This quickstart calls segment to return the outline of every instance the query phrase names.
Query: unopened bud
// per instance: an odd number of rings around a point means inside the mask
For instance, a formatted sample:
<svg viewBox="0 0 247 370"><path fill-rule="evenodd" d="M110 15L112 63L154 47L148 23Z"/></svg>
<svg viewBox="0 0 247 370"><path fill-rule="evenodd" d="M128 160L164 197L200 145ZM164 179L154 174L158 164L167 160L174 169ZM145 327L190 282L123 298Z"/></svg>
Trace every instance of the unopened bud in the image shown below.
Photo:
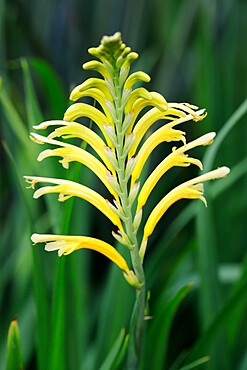
<svg viewBox="0 0 247 370"><path fill-rule="evenodd" d="M128 201L128 205L131 206L133 203L138 193L140 185L140 182L136 183L135 182L132 188L129 193Z"/></svg>
<svg viewBox="0 0 247 370"><path fill-rule="evenodd" d="M121 106L124 108L128 100L131 93L131 89L124 89L123 91L122 98L122 102Z"/></svg>
<svg viewBox="0 0 247 370"><path fill-rule="evenodd" d="M116 158L115 154L112 149L106 146L105 145L104 149L107 157L109 161L116 171L118 170L118 162Z"/></svg>
<svg viewBox="0 0 247 370"><path fill-rule="evenodd" d="M137 233L139 227L142 219L142 207L136 214L133 221L133 229L134 233Z"/></svg>
<svg viewBox="0 0 247 370"><path fill-rule="evenodd" d="M127 182L130 177L133 171L137 160L137 156L133 158L129 158L127 162L125 173L125 179Z"/></svg>
<svg viewBox="0 0 247 370"><path fill-rule="evenodd" d="M128 66L127 68L123 67L120 69L119 80L119 84L121 88L126 79L128 75L129 71L130 68Z"/></svg>
<svg viewBox="0 0 247 370"><path fill-rule="evenodd" d="M116 136L114 127L110 125L108 125L105 123L103 123L103 127L107 135L111 141L114 147L116 147L117 143L117 136Z"/></svg>
<svg viewBox="0 0 247 370"><path fill-rule="evenodd" d="M127 218L126 220L126 217L122 215L122 213L118 210L106 199L106 203L109 208L123 221L126 222Z"/></svg>
<svg viewBox="0 0 247 370"><path fill-rule="evenodd" d="M139 251L139 255L141 263L142 263L145 255L147 245L148 239L146 239L142 244Z"/></svg>
<svg viewBox="0 0 247 370"><path fill-rule="evenodd" d="M131 250L134 247L130 244L119 235L114 232L113 230L112 233L112 234L115 239L119 242L125 246L129 249Z"/></svg>
<svg viewBox="0 0 247 370"><path fill-rule="evenodd" d="M111 95L113 98L114 99L116 98L115 89L115 87L114 87L112 79L105 79L106 85L108 89L109 90Z"/></svg>
<svg viewBox="0 0 247 370"><path fill-rule="evenodd" d="M124 123L123 121L122 132L125 134L126 133L128 129L131 125L134 115L133 111L132 113L128 112L125 116Z"/></svg>
<svg viewBox="0 0 247 370"><path fill-rule="evenodd" d="M116 112L115 107L112 101L105 99L105 102L107 107L114 122L116 121Z"/></svg>
<svg viewBox="0 0 247 370"><path fill-rule="evenodd" d="M125 139L125 142L123 150L123 155L125 158L128 154L131 148L134 143L136 136L136 135L137 134L131 133L127 135Z"/></svg>
<svg viewBox="0 0 247 370"><path fill-rule="evenodd" d="M116 177L111 174L110 171L107 171L106 174L106 178L108 182L111 186L114 191L115 189L115 192L119 195L123 194L122 193L122 191L121 191L119 183L117 181Z"/></svg>
<svg viewBox="0 0 247 370"><path fill-rule="evenodd" d="M127 273L129 274L124 273L124 276L126 280L130 285L139 290L140 290L143 285L144 284L141 284L136 276L132 270L131 270Z"/></svg>

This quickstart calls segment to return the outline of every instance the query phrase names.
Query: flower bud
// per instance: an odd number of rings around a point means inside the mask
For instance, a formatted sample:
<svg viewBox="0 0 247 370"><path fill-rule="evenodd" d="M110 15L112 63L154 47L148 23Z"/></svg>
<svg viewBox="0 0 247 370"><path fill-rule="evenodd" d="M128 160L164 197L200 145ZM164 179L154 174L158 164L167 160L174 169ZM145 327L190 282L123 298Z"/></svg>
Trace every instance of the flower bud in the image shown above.
<svg viewBox="0 0 247 370"><path fill-rule="evenodd" d="M125 142L123 150L123 155L125 158L128 154L135 140L136 136L136 134L132 133L131 133L127 135L125 139Z"/></svg>
<svg viewBox="0 0 247 370"><path fill-rule="evenodd" d="M133 246L121 237L121 236L117 234L113 231L112 230L112 234L115 239L119 242L125 246L129 249L131 250L133 247Z"/></svg>
<svg viewBox="0 0 247 370"><path fill-rule="evenodd" d="M107 171L106 174L106 178L108 182L111 186L112 188L119 196L122 195L122 191L121 190L118 182L117 181L116 177L111 174L110 171Z"/></svg>
<svg viewBox="0 0 247 370"><path fill-rule="evenodd" d="M148 239L146 239L142 244L139 251L139 254L141 262L142 264L145 255L147 244Z"/></svg>
<svg viewBox="0 0 247 370"><path fill-rule="evenodd" d="M133 221L133 229L134 233L137 233L139 227L142 219L142 207L136 214Z"/></svg>
<svg viewBox="0 0 247 370"><path fill-rule="evenodd" d="M105 145L104 150L109 161L116 171L118 170L118 162L116 158L115 154L113 150L106 146Z"/></svg>
<svg viewBox="0 0 247 370"><path fill-rule="evenodd" d="M113 103L114 102L112 102L107 99L105 99L105 102L108 109L114 122L116 122L117 117L116 116L116 112L115 107Z"/></svg>
<svg viewBox="0 0 247 370"><path fill-rule="evenodd" d="M140 182L136 183L135 182L132 188L129 193L128 201L128 205L131 206L133 203L138 193L140 185Z"/></svg>
<svg viewBox="0 0 247 370"><path fill-rule="evenodd" d="M130 67L129 69L129 67L125 68L127 67L123 67L120 69L119 80L119 84L121 88L126 79L128 75Z"/></svg>
<svg viewBox="0 0 247 370"><path fill-rule="evenodd" d="M125 134L130 126L132 122L133 116L134 118L134 113L132 112L133 113L128 112L125 116L125 117L122 127L122 132Z"/></svg>
<svg viewBox="0 0 247 370"><path fill-rule="evenodd" d="M105 123L103 123L103 127L107 135L111 141L114 147L116 147L117 143L117 138L114 127L110 125L108 125Z"/></svg>
<svg viewBox="0 0 247 370"><path fill-rule="evenodd" d="M129 274L124 273L124 276L126 280L130 285L139 290L140 290L143 284L141 284L136 276L132 270L127 273Z"/></svg>
<svg viewBox="0 0 247 370"><path fill-rule="evenodd" d="M137 159L137 155L136 157L130 158L128 159L125 172L125 179L127 182L130 177L132 173L135 166Z"/></svg>

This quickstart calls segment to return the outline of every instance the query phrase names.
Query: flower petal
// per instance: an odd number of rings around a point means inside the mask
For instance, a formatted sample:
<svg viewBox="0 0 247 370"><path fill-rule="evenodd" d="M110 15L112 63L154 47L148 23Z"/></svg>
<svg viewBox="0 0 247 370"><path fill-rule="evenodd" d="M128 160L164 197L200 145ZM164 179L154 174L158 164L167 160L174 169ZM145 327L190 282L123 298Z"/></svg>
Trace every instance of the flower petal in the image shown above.
<svg viewBox="0 0 247 370"><path fill-rule="evenodd" d="M84 91L80 93L80 98L88 96L93 98L94 99L100 104L104 111L108 120L109 123L110 121L112 126L114 124L113 120L106 103L106 98L104 94L103 94L101 90L95 88L91 88Z"/></svg>
<svg viewBox="0 0 247 370"><path fill-rule="evenodd" d="M104 79L108 79L112 77L111 76L109 72L103 63L102 63L98 61L92 60L94 61L90 61L83 64L83 69L88 70L92 70L96 71L102 75Z"/></svg>
<svg viewBox="0 0 247 370"><path fill-rule="evenodd" d="M116 264L119 268L123 270L129 275L129 269L126 262L122 256L118 253L116 249L109 244L101 240L95 238L82 236L51 235L47 234L39 235L41 234L33 234L30 239L35 243L46 242L45 251L51 251L58 250L59 257L63 254L67 255L71 253L75 250L82 249L82 248L94 250L99 252L107 257Z"/></svg>
<svg viewBox="0 0 247 370"><path fill-rule="evenodd" d="M58 128L54 131L47 137L34 133L30 134L32 137L42 143L46 143L54 145L58 145L64 147L72 148L76 148L79 150L83 150L74 145L66 143L54 139L52 138L62 136L65 138L79 137L89 144L96 152L103 161L108 169L115 174L115 171L113 167L110 163L106 155L104 150L105 144L103 140L95 133L87 127L77 123L71 123L64 127Z"/></svg>
<svg viewBox="0 0 247 370"><path fill-rule="evenodd" d="M150 93L144 88L138 88L131 92L131 93L128 100L126 105L125 108L125 114L126 114L131 111L133 105L137 100L137 99L141 98L147 100L147 101L151 101L152 99L152 97Z"/></svg>
<svg viewBox="0 0 247 370"><path fill-rule="evenodd" d="M170 108L166 111L162 113L154 107L140 119L135 126L133 131L136 135L136 139L134 144L129 155L133 156L141 140L147 131L153 123L160 119L168 119L172 121L164 125L168 128L171 128L179 124L186 122L190 120L194 120L198 121L199 119L203 119L204 115L205 109L200 110L191 114L186 114L180 110L172 108ZM170 114L172 116L167 116Z"/></svg>
<svg viewBox="0 0 247 370"><path fill-rule="evenodd" d="M222 167L215 170L207 173L181 184L169 192L155 207L149 216L144 228L144 232L143 239L141 244L143 244L146 240L152 233L156 225L160 219L166 211L172 204L181 199L201 199L206 204L205 198L203 196L203 187L201 182L207 181L213 179L224 177L231 171L226 167Z"/></svg>
<svg viewBox="0 0 247 370"><path fill-rule="evenodd" d="M64 115L64 120L70 122L75 121L77 118L82 117L87 117L91 119L97 124L104 136L107 142L108 146L112 147L112 144L105 131L103 127L103 123L107 123L110 124L110 123L105 115L96 108L87 104L83 103L76 103L74 104L68 108Z"/></svg>
<svg viewBox="0 0 247 370"><path fill-rule="evenodd" d="M165 141L169 142L172 141L177 141L181 140L185 142L184 132L183 131L166 128L166 125L165 125L153 133L144 143L139 151L137 156L137 160L136 164L132 173L131 182L131 187L132 187L134 183L139 177L143 167L146 161L151 153L155 148L157 146L161 143Z"/></svg>
<svg viewBox="0 0 247 370"><path fill-rule="evenodd" d="M68 168L68 164L72 161L76 161L81 163L86 166L94 172L107 188L110 192L117 200L119 199L117 194L110 185L106 178L107 168L96 158L91 154L84 150L80 148L75 147L73 148L60 148L51 150L49 149L44 151L40 153L38 157L38 161L44 160L42 159L53 156L60 156L64 158L59 161L66 168Z"/></svg>
<svg viewBox="0 0 247 370"><path fill-rule="evenodd" d="M138 197L138 202L137 211L143 207L147 200L151 192L159 180L168 170L174 166L185 166L193 163L202 169L202 165L200 161L193 158L187 157L184 153L189 150L200 145L207 145L211 143L216 135L214 131L210 133L206 134L199 138L177 149L173 149L172 153L167 156L155 169L150 175L145 182L141 189L140 193Z"/></svg>
<svg viewBox="0 0 247 370"><path fill-rule="evenodd" d="M81 98L81 93L82 93L86 90L93 88L96 88L100 90L105 95L108 100L112 101L113 99L107 86L105 81L101 79L95 78L89 78L83 83L75 87L71 93L70 98L71 100L75 101Z"/></svg>
<svg viewBox="0 0 247 370"><path fill-rule="evenodd" d="M42 187L35 191L33 197L36 199L45 194L52 193L59 193L59 201L64 201L73 196L79 197L87 201L93 205L97 208L117 226L121 230L123 229L121 222L119 218L108 206L106 200L99 194L93 190L85 186L72 181L67 180L50 178L29 176L24 176L25 179L32 184L32 188L36 183L43 182L47 182L53 184L57 184L57 186L52 186Z"/></svg>
<svg viewBox="0 0 247 370"><path fill-rule="evenodd" d="M149 82L151 78L150 77L149 75L144 72L140 71L137 71L139 72L132 73L127 79L124 85L124 89L132 89L132 88L135 83L140 81Z"/></svg>

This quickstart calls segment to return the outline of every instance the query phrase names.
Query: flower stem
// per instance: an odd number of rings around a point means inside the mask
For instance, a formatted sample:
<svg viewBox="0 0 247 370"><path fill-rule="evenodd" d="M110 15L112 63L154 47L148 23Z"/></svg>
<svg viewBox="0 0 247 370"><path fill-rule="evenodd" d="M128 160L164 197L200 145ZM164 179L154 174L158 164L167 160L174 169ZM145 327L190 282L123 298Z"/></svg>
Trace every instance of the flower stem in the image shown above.
<svg viewBox="0 0 247 370"><path fill-rule="evenodd" d="M136 290L136 300L133 311L130 324L130 332L129 347L127 363L127 369L137 369L140 358L142 346L143 338L144 315L145 307L145 277L143 268L139 253L139 247L136 235L133 228L133 218L130 205L128 199L128 189L127 180L125 179L126 159L123 152L124 144L124 135L122 131L123 119L123 112L124 108L121 101L122 95L118 77L117 75L114 79L115 94L116 124L116 132L118 140L118 144L116 147L116 153L119 167L117 171L120 188L122 193L120 197L122 208L126 217L125 225L126 233L132 245L131 254L132 263L135 274L142 288Z"/></svg>

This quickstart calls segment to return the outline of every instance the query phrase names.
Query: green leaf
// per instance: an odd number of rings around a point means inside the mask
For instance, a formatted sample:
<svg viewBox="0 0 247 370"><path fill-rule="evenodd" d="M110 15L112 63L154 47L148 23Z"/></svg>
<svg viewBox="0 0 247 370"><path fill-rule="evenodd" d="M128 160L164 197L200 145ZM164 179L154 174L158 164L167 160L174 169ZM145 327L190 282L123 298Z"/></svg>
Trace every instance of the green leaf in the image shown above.
<svg viewBox="0 0 247 370"><path fill-rule="evenodd" d="M219 332L223 328L226 323L229 323L229 320L236 311L241 303L246 300L247 278L234 292L227 302L215 318L210 326L205 333L201 336L192 349L189 355L186 360L186 364L189 363L199 357L207 355Z"/></svg>
<svg viewBox="0 0 247 370"><path fill-rule="evenodd" d="M8 333L7 346L7 355L6 366L6 370L19 370L24 369L22 358L20 339L18 323L16 318L14 318L10 325Z"/></svg>
<svg viewBox="0 0 247 370"><path fill-rule="evenodd" d="M48 301L45 286L45 281L43 271L41 256L41 250L38 248L33 248L31 245L31 250L33 261L32 274L33 272L33 280L34 288L35 302L37 310L37 326L38 348L37 347L38 361L39 369L47 369L46 363L47 361L48 343L49 315ZM4 141L3 145L6 152L9 158L21 195L25 209L29 236L30 235L33 227L34 221L33 223L34 216L28 204L26 197L26 193L24 192L22 179L19 174L18 167L16 163L10 150Z"/></svg>
<svg viewBox="0 0 247 370"><path fill-rule="evenodd" d="M62 118L65 110L67 106L67 99L64 93L64 89L60 80L56 74L46 61L40 59L34 58L30 58L28 61L30 66L39 76L41 80L41 84L43 85L44 89L44 93L47 98L46 101L50 105L52 112L53 116L58 118Z"/></svg>
<svg viewBox="0 0 247 370"><path fill-rule="evenodd" d="M209 361L210 359L210 357L208 356L204 356L206 357L202 357L202 358L195 361L179 369L180 370L189 370L199 366L199 365L204 364L204 363Z"/></svg>
<svg viewBox="0 0 247 370"><path fill-rule="evenodd" d="M20 143L26 147L29 147L30 143L30 141L28 137L28 133L27 128L14 107L14 106L11 102L8 95L3 86L2 87L0 83L0 100L3 110L3 112L12 130L20 142Z"/></svg>
<svg viewBox="0 0 247 370"><path fill-rule="evenodd" d="M43 121L42 115L39 106L37 98L34 89L30 73L28 64L26 59L22 58L21 59L21 66L23 71L24 83L26 108L28 120L29 128L31 129L33 125L37 125L39 123Z"/></svg>
<svg viewBox="0 0 247 370"><path fill-rule="evenodd" d="M122 363L124 359L127 348L129 341L129 335L126 335L125 340L124 338L124 342L118 355L117 359L112 368L112 370L119 369L119 368Z"/></svg>
<svg viewBox="0 0 247 370"><path fill-rule="evenodd" d="M125 334L125 329L123 328L120 333L112 347L109 353L103 363L100 367L100 370L110 370L114 364L114 363L117 359L117 357L119 353L124 340Z"/></svg>
<svg viewBox="0 0 247 370"><path fill-rule="evenodd" d="M207 199L209 208L207 210L202 204L198 204L197 223L198 255L201 283L201 289L200 293L202 314L202 325L204 329L208 327L222 306L224 299L220 283L217 275L218 265L217 251L218 249L216 238L215 224L213 219L211 199L208 194ZM221 145L228 134L231 130L247 111L247 98L223 126L216 138L214 144L207 150L203 160L204 166L204 172L211 170L217 153ZM217 357L224 356L225 361L228 362L227 358L228 352L224 350L226 349L225 335L221 339L215 342L215 352L218 356L212 356L212 366L220 366L214 363ZM205 184L205 195L210 187L210 184Z"/></svg>
<svg viewBox="0 0 247 370"><path fill-rule="evenodd" d="M161 302L158 307L154 313L154 318L151 323L145 347L145 357L152 358L152 365L154 369L159 369L164 368L166 359L166 355L168 347L168 342L170 329L174 316L179 305L184 298L192 287L194 284L190 283L181 288L170 300L165 303Z"/></svg>
<svg viewBox="0 0 247 370"><path fill-rule="evenodd" d="M217 135L212 146L208 148L206 153L203 159L204 168L204 172L211 170L213 166L216 155L221 145L226 137L232 129L247 112L247 100L246 98L243 102L227 121L223 126Z"/></svg>

